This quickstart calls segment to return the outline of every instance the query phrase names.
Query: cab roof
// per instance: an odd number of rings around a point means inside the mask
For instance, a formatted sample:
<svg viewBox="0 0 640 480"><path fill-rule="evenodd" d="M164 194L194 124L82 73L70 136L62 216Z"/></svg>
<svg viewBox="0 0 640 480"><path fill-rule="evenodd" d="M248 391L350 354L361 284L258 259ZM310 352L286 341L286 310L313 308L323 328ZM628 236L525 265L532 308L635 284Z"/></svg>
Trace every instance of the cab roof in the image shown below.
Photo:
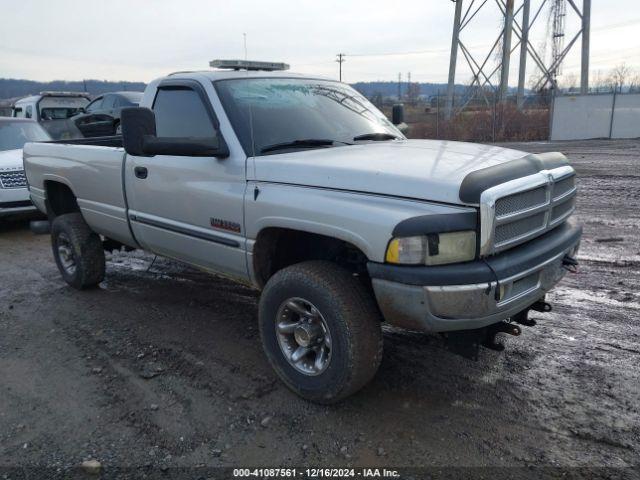
<svg viewBox="0 0 640 480"><path fill-rule="evenodd" d="M231 79L250 78L293 78L338 81L334 79L317 75L295 73L288 71L273 71L253 70L249 71L245 70L214 69L212 70L190 71L180 71L169 74L170 77L181 78L193 78L194 75L203 76L212 81Z"/></svg>

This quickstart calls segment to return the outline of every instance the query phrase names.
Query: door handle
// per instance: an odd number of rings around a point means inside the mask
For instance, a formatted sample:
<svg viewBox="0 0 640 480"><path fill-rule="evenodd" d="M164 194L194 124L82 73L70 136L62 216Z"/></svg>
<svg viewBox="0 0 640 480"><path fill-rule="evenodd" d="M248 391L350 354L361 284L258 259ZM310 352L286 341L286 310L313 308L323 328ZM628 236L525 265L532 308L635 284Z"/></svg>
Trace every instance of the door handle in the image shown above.
<svg viewBox="0 0 640 480"><path fill-rule="evenodd" d="M148 170L146 167L136 166L134 169L134 173L136 177L142 179L146 179L148 175Z"/></svg>

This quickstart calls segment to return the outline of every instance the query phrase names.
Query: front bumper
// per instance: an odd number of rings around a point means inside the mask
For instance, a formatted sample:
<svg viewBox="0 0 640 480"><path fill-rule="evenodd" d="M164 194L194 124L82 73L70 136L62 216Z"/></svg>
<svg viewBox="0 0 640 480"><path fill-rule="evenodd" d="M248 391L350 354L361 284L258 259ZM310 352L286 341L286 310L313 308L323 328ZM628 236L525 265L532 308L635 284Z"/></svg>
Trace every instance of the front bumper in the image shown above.
<svg viewBox="0 0 640 480"><path fill-rule="evenodd" d="M390 265L370 262L368 268L378 304L387 322L408 329L431 332L440 332L480 328L513 316L532 305L559 282L566 272L562 260L566 254L574 256L578 250L582 229L567 222L548 233L520 246L483 260L435 267Z"/></svg>
<svg viewBox="0 0 640 480"><path fill-rule="evenodd" d="M0 189L0 217L16 214L36 212L36 209L30 199L28 188L16 188L14 189Z"/></svg>

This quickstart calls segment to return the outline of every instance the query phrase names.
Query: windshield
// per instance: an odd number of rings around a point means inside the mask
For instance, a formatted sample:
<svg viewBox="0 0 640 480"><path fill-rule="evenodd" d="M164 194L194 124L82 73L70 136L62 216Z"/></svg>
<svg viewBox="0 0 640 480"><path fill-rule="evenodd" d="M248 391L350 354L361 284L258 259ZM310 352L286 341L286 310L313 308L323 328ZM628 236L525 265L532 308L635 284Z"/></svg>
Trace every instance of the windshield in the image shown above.
<svg viewBox="0 0 640 480"><path fill-rule="evenodd" d="M0 121L0 151L18 149L22 149L25 143L29 142L48 141L50 137L41 126L34 122L22 121L8 122Z"/></svg>
<svg viewBox="0 0 640 480"><path fill-rule="evenodd" d="M404 138L391 122L364 97L349 86L338 82L306 79L268 78L249 78L216 81L215 86L228 117L247 155L274 153L285 153L282 149L272 150L272 146L297 142L288 151L306 148L310 145L323 148L354 143L354 138L362 135L375 133L388 134L390 138ZM321 139L324 143L319 142L313 143L310 139ZM328 145L327 139L336 143ZM253 133L253 146L251 139Z"/></svg>

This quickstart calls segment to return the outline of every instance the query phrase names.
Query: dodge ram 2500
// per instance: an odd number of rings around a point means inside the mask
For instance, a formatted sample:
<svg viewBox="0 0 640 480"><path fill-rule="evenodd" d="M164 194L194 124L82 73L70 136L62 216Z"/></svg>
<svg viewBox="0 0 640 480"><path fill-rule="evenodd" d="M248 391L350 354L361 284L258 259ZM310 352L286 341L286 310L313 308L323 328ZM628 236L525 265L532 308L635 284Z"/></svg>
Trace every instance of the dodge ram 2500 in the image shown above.
<svg viewBox="0 0 640 480"><path fill-rule="evenodd" d="M24 158L31 199L50 218L53 254L63 279L78 290L97 285L105 277L105 244L144 249L260 288L259 327L266 357L286 385L304 398L328 404L356 392L374 376L382 357L382 322L418 331L442 333L455 343L496 347L496 332L519 333L518 324L530 324L527 310L549 308L543 297L574 264L582 230L569 219L575 207L575 172L561 153L535 155L499 147L447 141L409 140L359 93L341 82L242 65L230 70L178 73L151 82L144 93L140 107L122 110L122 136L26 144Z"/></svg>

